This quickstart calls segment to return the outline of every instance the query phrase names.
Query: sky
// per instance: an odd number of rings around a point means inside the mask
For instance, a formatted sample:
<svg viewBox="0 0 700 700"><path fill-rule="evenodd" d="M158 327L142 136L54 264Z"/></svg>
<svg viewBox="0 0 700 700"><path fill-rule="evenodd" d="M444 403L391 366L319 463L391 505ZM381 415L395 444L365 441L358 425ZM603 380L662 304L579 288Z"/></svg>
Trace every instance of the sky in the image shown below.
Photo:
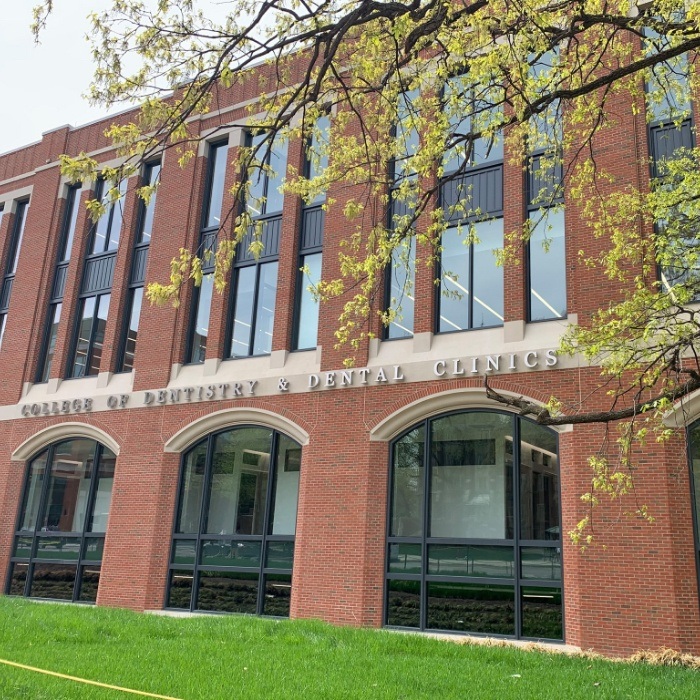
<svg viewBox="0 0 700 700"><path fill-rule="evenodd" d="M106 116L108 112L102 107L90 106L81 95L87 90L92 74L92 61L86 36L89 26L87 15L108 5L108 0L56 0L54 12L38 46L34 42L29 26L32 20L32 9L37 0L3 0L0 16L0 58L2 98L0 105L0 154L42 139L41 134L66 124L78 126Z"/></svg>

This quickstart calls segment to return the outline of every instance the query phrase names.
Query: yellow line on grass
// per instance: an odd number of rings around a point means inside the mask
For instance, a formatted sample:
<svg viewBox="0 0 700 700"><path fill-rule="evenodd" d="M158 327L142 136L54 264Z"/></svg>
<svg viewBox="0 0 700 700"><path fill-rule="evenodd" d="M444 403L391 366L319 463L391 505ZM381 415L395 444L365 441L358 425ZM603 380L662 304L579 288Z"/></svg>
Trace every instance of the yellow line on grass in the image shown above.
<svg viewBox="0 0 700 700"><path fill-rule="evenodd" d="M104 688L130 693L151 698L157 698L161 700L180 700L179 698L126 688L72 676L42 669L6 660L0 659L0 663L6 665L47 675Z"/></svg>

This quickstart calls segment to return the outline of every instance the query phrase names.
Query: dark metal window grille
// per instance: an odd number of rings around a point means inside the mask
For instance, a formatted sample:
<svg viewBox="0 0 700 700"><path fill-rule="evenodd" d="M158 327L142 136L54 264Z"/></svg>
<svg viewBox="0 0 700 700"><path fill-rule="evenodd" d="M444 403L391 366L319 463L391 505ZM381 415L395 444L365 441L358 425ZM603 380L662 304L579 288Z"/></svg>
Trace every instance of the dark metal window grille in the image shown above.
<svg viewBox="0 0 700 700"><path fill-rule="evenodd" d="M260 426L239 426L209 435L183 455L165 607L190 610L248 613L289 617L301 447L287 436Z"/></svg>

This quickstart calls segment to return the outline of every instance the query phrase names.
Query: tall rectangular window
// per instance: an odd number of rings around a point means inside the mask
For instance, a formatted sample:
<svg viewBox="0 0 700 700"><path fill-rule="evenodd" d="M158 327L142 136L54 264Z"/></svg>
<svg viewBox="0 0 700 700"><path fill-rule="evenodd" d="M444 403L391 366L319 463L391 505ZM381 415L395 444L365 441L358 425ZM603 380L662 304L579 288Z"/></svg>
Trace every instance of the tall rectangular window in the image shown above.
<svg viewBox="0 0 700 700"><path fill-rule="evenodd" d="M203 363L205 359L213 288L213 275L214 261L212 256L221 222L221 218L227 162L228 143L211 144L209 155L209 168L200 234L198 254L203 257L203 267L204 275L201 285L194 290L188 338L187 363Z"/></svg>
<svg viewBox="0 0 700 700"><path fill-rule="evenodd" d="M562 121L558 103L554 103L542 113L532 117L529 132L528 172L526 197L528 217L529 237L527 249L528 295L528 321L541 321L565 318L567 309L565 238L565 215L563 207L563 171L561 153L562 135ZM530 77L545 90L557 80L559 55L555 50L543 55L530 66Z"/></svg>
<svg viewBox="0 0 700 700"><path fill-rule="evenodd" d="M499 326L504 322L503 268L498 263L497 254L503 247L503 140L489 136L489 127L502 119L502 88L497 85L476 86L466 74L448 80L443 97L443 105L451 125L451 130L443 160L443 178L440 191L442 208L448 225L442 236L437 328L440 333Z"/></svg>
<svg viewBox="0 0 700 700"><path fill-rule="evenodd" d="M413 335L414 309L415 259L415 240L412 234L395 243L390 264L387 269L385 293L385 305L389 312L390 321L385 331L385 338L390 339L409 337ZM396 146L396 156L390 165L392 186L390 190L387 228L397 237L396 229L402 228L412 214L412 210L406 202L397 199L396 194L403 181L414 176L409 167L409 159L417 153L419 145L419 134L414 122L415 102L418 97L418 90L403 92L398 96L397 111L397 123L394 129L394 135Z"/></svg>
<svg viewBox="0 0 700 700"><path fill-rule="evenodd" d="M317 345L319 304L312 291L321 280L323 239L325 220L325 213L323 206L326 200L325 191L317 195L312 202L303 204L301 223L301 237L299 253L299 274L297 280L297 288L293 345L294 350L314 349ZM325 115L317 119L312 136L307 146L305 166L305 176L311 180L323 173L328 166L328 143L330 127L330 117Z"/></svg>
<svg viewBox="0 0 700 700"><path fill-rule="evenodd" d="M6 252L6 261L0 296L0 347L2 347L10 301L21 247L29 200L17 202L15 217Z"/></svg>
<svg viewBox="0 0 700 700"><path fill-rule="evenodd" d="M277 288L278 262L283 201L282 182L286 171L287 153L287 142L274 141L268 145L264 142L264 133L248 137L248 147L252 149L259 164L251 175L246 203L247 210L253 221L250 230L239 244L234 265L233 300L233 312L228 355L232 358L271 353ZM251 243L258 237L262 243L262 250L257 257L250 252Z"/></svg>
<svg viewBox="0 0 700 700"><path fill-rule="evenodd" d="M120 197L114 201L107 203L106 198L112 184L100 178L97 183L95 198L103 201L106 207L104 212L93 226L91 232L84 264L76 324L67 372L70 379L96 375L100 372L105 330L111 295L116 255L121 233L124 201L128 184L126 180L121 181L118 186Z"/></svg>
<svg viewBox="0 0 700 700"><path fill-rule="evenodd" d="M81 185L77 184L68 188L64 217L62 226L51 294L47 316L44 339L36 376L36 382L44 382L48 381L51 371L62 308L63 295L75 232L81 192Z"/></svg>
<svg viewBox="0 0 700 700"><path fill-rule="evenodd" d="M129 283L129 287L125 319L126 323L122 331L122 337L120 343L120 356L118 366L118 372L130 372L133 368L143 296L146 269L156 204L156 192L154 191L147 204L144 200L140 200L137 228L137 234L135 238ZM161 167L159 162L146 165L143 181L145 185L151 187L155 186L159 180Z"/></svg>

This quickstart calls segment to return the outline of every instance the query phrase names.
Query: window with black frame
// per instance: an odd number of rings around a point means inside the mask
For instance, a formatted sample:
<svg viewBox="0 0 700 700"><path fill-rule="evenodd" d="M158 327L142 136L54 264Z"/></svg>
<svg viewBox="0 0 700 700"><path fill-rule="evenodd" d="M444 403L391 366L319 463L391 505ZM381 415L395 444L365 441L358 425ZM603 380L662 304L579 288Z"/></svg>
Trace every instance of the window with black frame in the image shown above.
<svg viewBox="0 0 700 700"><path fill-rule="evenodd" d="M678 176L673 167L673 161L687 156L695 145L689 78L690 65L687 53L662 62L650 68L645 84L650 162L650 172L653 188L676 190L678 185L673 181ZM700 265L694 216L690 219L685 218L682 197L679 197L678 208L671 220L656 220L655 225L657 252L661 260L658 272L662 288L673 292L676 299L682 296L681 288L687 287L691 300L696 300L700 292L700 282L698 272ZM671 47L672 38L647 27L645 31L645 51L651 55Z"/></svg>
<svg viewBox="0 0 700 700"><path fill-rule="evenodd" d="M5 590L6 594L36 598L92 603L96 601L113 485L116 456L107 448L92 440L77 438L59 442L45 449L28 463L24 493L15 535L9 574Z"/></svg>
<svg viewBox="0 0 700 700"><path fill-rule="evenodd" d="M143 299L145 276L156 204L156 191L154 191L147 202L140 200L137 228L137 233L134 243L124 327L120 344L120 356L118 366L118 371L127 372L133 369L140 317ZM144 172L143 181L144 186L155 187L159 180L161 167L160 163L147 164Z"/></svg>
<svg viewBox="0 0 700 700"><path fill-rule="evenodd" d="M265 133L249 134L247 146L257 159L257 166L251 169L245 206L252 223L249 230L238 245L234 265L229 342L229 357L234 358L270 354L272 347L272 339L277 291L278 263L284 195L281 188L286 171L287 157L287 142L277 139L268 144Z"/></svg>
<svg viewBox="0 0 700 700"><path fill-rule="evenodd" d="M204 274L200 286L194 288L188 337L187 363L201 363L205 361L212 297L214 286L213 274L214 268L213 254L221 222L228 152L228 142L211 144L209 151L207 184L202 216L198 253L202 258L202 269Z"/></svg>
<svg viewBox="0 0 700 700"><path fill-rule="evenodd" d="M397 122L394 128L394 138L396 146L396 156L390 164L391 185L389 193L389 202L387 227L391 233L404 228L412 217L414 209L408 202L398 197L398 192L402 190L402 184L407 180L415 180L416 174L410 170L409 159L417 153L419 145L419 136L415 121L417 109L418 89L399 93L397 104ZM415 246L415 239L413 235L409 235L397 242L392 252L391 263L387 270L385 307L389 310L389 323L385 331L385 339L395 339L412 337L414 324Z"/></svg>
<svg viewBox="0 0 700 700"><path fill-rule="evenodd" d="M5 265L0 293L0 348L1 348L5 332L8 312L22 241L27 212L29 207L29 199L16 202L15 216L6 251Z"/></svg>
<svg viewBox="0 0 700 700"><path fill-rule="evenodd" d="M489 411L463 411L427 419L392 443L386 573L385 624L392 627L497 635L519 638L562 640L563 630L559 465L556 433L514 415Z"/></svg>
<svg viewBox="0 0 700 700"><path fill-rule="evenodd" d="M75 232L82 188L80 184L68 186L65 208L53 281L46 322L45 334L39 362L37 368L36 381L40 383L49 381L63 305L63 297Z"/></svg>
<svg viewBox="0 0 700 700"><path fill-rule="evenodd" d="M451 134L443 160L443 177L440 190L441 206L448 225L442 236L437 331L442 333L498 326L504 323L503 267L498 264L497 253L503 249L503 141L497 134L490 135L488 130L502 120L502 90L498 85L475 86L466 75L459 75L448 80L443 97L443 106L451 125Z"/></svg>
<svg viewBox="0 0 700 700"><path fill-rule="evenodd" d="M301 454L301 446L290 438L276 431L256 426L241 426L209 435L183 455L173 538L166 607L190 610L256 614L289 617Z"/></svg>
<svg viewBox="0 0 700 700"><path fill-rule="evenodd" d="M527 187L527 209L529 236L527 250L528 291L528 321L542 321L566 318L567 311L565 229L565 214L563 206L562 119L559 102L554 102L542 112L532 117L530 127ZM550 51L534 60L530 68L530 77L543 93L552 88L552 84L557 80L559 57L558 51Z"/></svg>
<svg viewBox="0 0 700 700"><path fill-rule="evenodd" d="M325 219L325 212L323 206L326 200L325 192L320 192L312 201L303 203L301 218L301 234L299 250L299 273L297 277L293 340L293 350L314 349L317 345L319 310L319 301L314 295L313 290L321 279L323 242ZM330 116L324 115L316 120L312 135L307 144L304 169L306 177L310 180L320 176L326 169L328 164L328 143L330 127Z"/></svg>
<svg viewBox="0 0 700 700"><path fill-rule="evenodd" d="M107 202L109 192L114 185L100 178L97 183L94 199L103 200L106 206L104 212L93 226L84 263L78 308L76 318L76 328L69 360L68 373L69 378L77 378L97 375L100 371L105 332L111 297L111 292L117 251L121 234L124 200L127 188L127 180L122 180L118 186L118 198Z"/></svg>

